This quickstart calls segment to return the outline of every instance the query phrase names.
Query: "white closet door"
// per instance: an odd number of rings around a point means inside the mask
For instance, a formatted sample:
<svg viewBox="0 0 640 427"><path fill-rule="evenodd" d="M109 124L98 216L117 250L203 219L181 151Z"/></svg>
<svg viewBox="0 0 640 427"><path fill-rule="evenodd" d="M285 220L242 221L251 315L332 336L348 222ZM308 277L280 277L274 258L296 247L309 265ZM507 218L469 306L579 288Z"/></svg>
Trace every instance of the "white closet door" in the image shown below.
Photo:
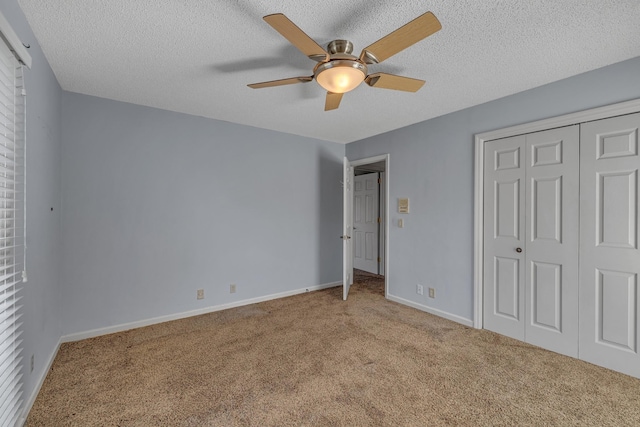
<svg viewBox="0 0 640 427"><path fill-rule="evenodd" d="M579 125L526 134L526 211L525 218L526 230L525 259L526 265L525 294L525 341L559 353L574 357L578 357L578 257L579 235Z"/></svg>
<svg viewBox="0 0 640 427"><path fill-rule="evenodd" d="M525 202L524 197L525 163L524 158L525 136L509 138L487 142L485 146L484 181L484 282L483 290L484 308L484 327L495 332L524 341L524 280L525 276L524 259L525 228L524 217Z"/></svg>
<svg viewBox="0 0 640 427"><path fill-rule="evenodd" d="M638 247L638 171L640 167L640 158L638 154L638 137L640 125L640 113L583 124L581 128L581 193L580 342L579 355L581 359L640 378L640 357L638 351L638 344L640 340L640 294L638 288L638 276L640 272L640 251Z"/></svg>
<svg viewBox="0 0 640 427"><path fill-rule="evenodd" d="M578 252L579 222L579 130L578 125L530 134L487 142L485 146L484 217L484 325L487 329L564 354L578 356Z"/></svg>

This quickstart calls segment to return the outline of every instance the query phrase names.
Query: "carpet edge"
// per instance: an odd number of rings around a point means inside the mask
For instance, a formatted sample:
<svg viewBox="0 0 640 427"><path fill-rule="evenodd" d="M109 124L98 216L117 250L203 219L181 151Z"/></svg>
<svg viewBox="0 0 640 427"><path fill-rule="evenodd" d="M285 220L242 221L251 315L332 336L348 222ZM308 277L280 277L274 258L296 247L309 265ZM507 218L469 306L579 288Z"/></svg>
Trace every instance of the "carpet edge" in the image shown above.
<svg viewBox="0 0 640 427"><path fill-rule="evenodd" d="M58 341L47 362L32 392L28 399L24 403L22 410L22 414L18 425L24 425L41 389L57 355L63 341L62 340L62 336Z"/></svg>

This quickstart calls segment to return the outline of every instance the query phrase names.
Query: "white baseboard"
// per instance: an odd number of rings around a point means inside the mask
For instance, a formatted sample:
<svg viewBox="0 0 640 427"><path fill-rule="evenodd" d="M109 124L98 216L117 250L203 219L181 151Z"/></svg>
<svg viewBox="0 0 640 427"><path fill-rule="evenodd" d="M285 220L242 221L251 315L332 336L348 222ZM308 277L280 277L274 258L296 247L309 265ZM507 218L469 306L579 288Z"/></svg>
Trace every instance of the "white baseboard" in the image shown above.
<svg viewBox="0 0 640 427"><path fill-rule="evenodd" d="M28 399L24 404L23 411L19 425L23 425L26 421L28 415L48 374L57 355L59 350L62 343L62 337L56 345L54 350L47 361L45 367L41 373L40 377L37 383Z"/></svg>
<svg viewBox="0 0 640 427"><path fill-rule="evenodd" d="M124 331L137 328L165 322L233 308L286 297L308 292L315 291L342 285L342 282L333 282L331 283L323 284L259 297L212 306L180 313L173 314L127 323L101 328L65 335L61 337L61 343L71 342Z"/></svg>
<svg viewBox="0 0 640 427"><path fill-rule="evenodd" d="M406 305L431 314L450 320L454 322L462 324L469 327L473 327L473 320L469 319L456 315L440 310L436 309L399 297L387 293L387 299L401 304Z"/></svg>

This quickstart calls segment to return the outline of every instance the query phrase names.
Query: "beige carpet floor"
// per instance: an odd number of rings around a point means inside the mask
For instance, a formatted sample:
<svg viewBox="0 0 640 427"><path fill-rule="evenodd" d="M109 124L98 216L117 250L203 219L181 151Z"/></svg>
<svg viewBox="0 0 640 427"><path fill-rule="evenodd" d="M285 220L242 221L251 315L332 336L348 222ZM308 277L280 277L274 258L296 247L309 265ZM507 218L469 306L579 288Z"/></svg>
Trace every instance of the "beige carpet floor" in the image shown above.
<svg viewBox="0 0 640 427"><path fill-rule="evenodd" d="M27 426L498 426L536 425L611 426L640 426L640 380L519 342L487 331L473 329L385 300L380 278L359 275L347 302L341 301L341 288L333 288L62 345L27 420Z"/></svg>

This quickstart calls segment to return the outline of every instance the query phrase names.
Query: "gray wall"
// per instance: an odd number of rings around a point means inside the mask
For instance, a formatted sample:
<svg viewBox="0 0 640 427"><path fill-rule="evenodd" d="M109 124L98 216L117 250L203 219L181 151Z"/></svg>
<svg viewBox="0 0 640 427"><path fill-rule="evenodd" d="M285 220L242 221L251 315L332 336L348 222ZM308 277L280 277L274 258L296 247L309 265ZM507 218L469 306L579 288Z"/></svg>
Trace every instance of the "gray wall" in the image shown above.
<svg viewBox="0 0 640 427"><path fill-rule="evenodd" d="M63 93L62 194L62 292L63 332L69 334L113 326L338 281L341 277L341 164L345 149L343 145L71 93ZM196 300L196 289L205 289L205 300ZM229 284L237 284L237 293L229 294Z"/></svg>
<svg viewBox="0 0 640 427"><path fill-rule="evenodd" d="M473 318L473 236L474 134L623 101L640 98L640 57L504 98L370 138L348 144L346 150L348 158L352 160L386 153L390 153L390 208L391 212L389 272L390 293L425 306L469 319ZM417 283L436 288L436 300L417 295L415 291ZM398 197L409 197L411 214L400 216L397 212ZM396 226L399 217L405 218L405 226L402 230Z"/></svg>
<svg viewBox="0 0 640 427"><path fill-rule="evenodd" d="M24 398L29 399L45 372L49 360L56 348L61 334L59 303L60 239L59 231L60 215L60 116L61 90L17 2L12 0L3 0L0 4L0 9L23 42L32 46L29 50L33 60L32 70L25 69L25 82L27 93L27 241L28 248L27 259L28 282L24 284L23 299L23 322ZM30 372L29 365L30 355L34 355L34 371Z"/></svg>

